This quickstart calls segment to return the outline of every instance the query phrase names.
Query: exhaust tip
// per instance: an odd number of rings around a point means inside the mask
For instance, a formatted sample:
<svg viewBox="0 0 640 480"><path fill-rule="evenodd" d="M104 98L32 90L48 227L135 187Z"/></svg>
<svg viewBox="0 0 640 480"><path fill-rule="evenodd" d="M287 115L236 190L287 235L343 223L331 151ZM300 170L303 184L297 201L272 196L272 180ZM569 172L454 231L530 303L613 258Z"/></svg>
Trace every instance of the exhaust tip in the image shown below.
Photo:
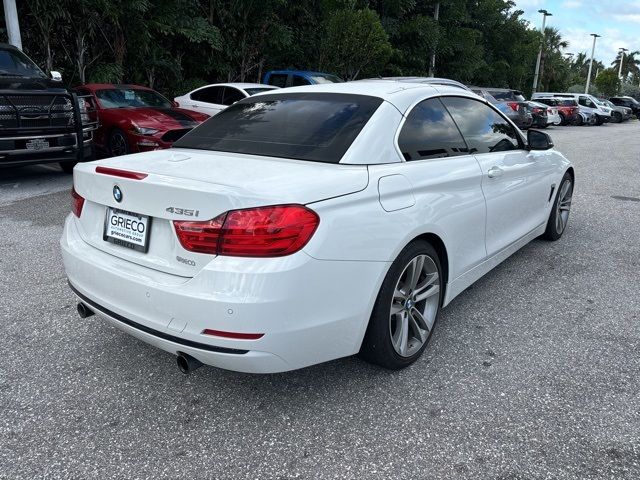
<svg viewBox="0 0 640 480"><path fill-rule="evenodd" d="M94 315L94 312L82 302L81 302L77 304L77 311L80 317L82 318L86 318L91 316Z"/></svg>
<svg viewBox="0 0 640 480"><path fill-rule="evenodd" d="M177 358L177 364L180 371L184 374L189 374L195 370L203 365L202 362L191 356L181 352L179 352Z"/></svg>

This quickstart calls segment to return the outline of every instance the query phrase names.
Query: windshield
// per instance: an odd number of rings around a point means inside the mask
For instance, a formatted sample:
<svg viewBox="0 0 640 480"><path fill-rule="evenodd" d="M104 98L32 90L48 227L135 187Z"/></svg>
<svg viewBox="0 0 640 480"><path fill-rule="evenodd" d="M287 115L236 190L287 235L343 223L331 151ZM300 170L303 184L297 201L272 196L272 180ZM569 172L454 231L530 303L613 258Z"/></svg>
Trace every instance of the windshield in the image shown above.
<svg viewBox="0 0 640 480"><path fill-rule="evenodd" d="M338 163L354 140L382 102L380 98L362 95L326 93L289 93L264 95L245 99L218 113L174 143L174 147L189 148L332 163Z"/></svg>
<svg viewBox="0 0 640 480"><path fill-rule="evenodd" d="M151 90L120 88L114 88L112 89L104 89L96 91L96 95L103 109L126 108L138 108L142 107L171 108L171 102L157 92Z"/></svg>
<svg viewBox="0 0 640 480"><path fill-rule="evenodd" d="M334 75L326 74L315 74L313 75L309 75L310 79L317 84L336 83L343 83L342 79Z"/></svg>
<svg viewBox="0 0 640 480"><path fill-rule="evenodd" d="M254 95L258 93L272 90L276 90L273 88L267 88L258 87L254 88L245 88L244 91L250 96Z"/></svg>
<svg viewBox="0 0 640 480"><path fill-rule="evenodd" d="M5 76L29 77L46 78L47 77L38 66L23 53L17 50L9 49L2 49L0 52L0 75Z"/></svg>

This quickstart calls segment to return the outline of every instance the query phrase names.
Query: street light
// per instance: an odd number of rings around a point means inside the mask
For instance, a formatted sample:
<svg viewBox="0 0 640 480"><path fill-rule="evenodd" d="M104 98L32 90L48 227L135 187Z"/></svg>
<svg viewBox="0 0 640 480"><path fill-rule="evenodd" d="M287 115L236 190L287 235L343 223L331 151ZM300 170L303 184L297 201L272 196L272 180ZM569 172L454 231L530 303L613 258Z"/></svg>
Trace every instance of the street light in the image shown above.
<svg viewBox="0 0 640 480"><path fill-rule="evenodd" d="M17 9L15 0L3 0L4 8L5 20L9 43L22 50L22 44Z"/></svg>
<svg viewBox="0 0 640 480"><path fill-rule="evenodd" d="M593 33L589 35L594 37L593 42L591 58L589 67L588 72L588 76L585 89L585 94L588 94L590 85L592 69L593 65L595 48L596 43L596 39L601 37L602 36L597 34Z"/></svg>
<svg viewBox="0 0 640 480"><path fill-rule="evenodd" d="M619 50L620 56L621 54L619 69L619 78L623 79L622 78L622 70L624 58L624 52L628 51L628 49L623 47L620 47Z"/></svg>
<svg viewBox="0 0 640 480"><path fill-rule="evenodd" d="M435 69L436 55L435 46L434 46L430 60L428 76L430 77L434 77ZM436 23L437 24L439 20L440 2L435 3L434 15L434 19Z"/></svg>
<svg viewBox="0 0 640 480"><path fill-rule="evenodd" d="M543 14L543 18L542 27L541 31L543 36L541 41L538 55L536 65L533 83L533 92L535 93L537 89L539 76L539 72L544 42L546 17L553 15L545 9L541 9L537 11Z"/></svg>

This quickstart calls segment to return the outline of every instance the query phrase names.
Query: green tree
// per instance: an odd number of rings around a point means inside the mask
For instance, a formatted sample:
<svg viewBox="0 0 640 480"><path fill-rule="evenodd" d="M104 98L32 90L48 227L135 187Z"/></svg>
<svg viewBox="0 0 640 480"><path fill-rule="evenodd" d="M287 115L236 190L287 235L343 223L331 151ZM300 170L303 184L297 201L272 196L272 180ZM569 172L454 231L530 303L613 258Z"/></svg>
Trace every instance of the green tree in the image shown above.
<svg viewBox="0 0 640 480"><path fill-rule="evenodd" d="M612 68L601 70L597 76L595 80L595 84L597 88L600 92L606 96L613 96L617 94L620 88L621 83L616 70Z"/></svg>
<svg viewBox="0 0 640 480"><path fill-rule="evenodd" d="M632 51L624 54L624 58L622 61L622 78L626 79L631 76L635 76L640 75L640 59L635 57L640 55L640 51ZM620 62L622 58L622 53L624 52L619 51L615 59L611 64L617 73L620 71Z"/></svg>
<svg viewBox="0 0 640 480"><path fill-rule="evenodd" d="M331 13L324 26L325 36L321 52L321 66L337 73L347 80L356 79L361 73L374 74L383 68L391 55L392 50L387 34L381 24L377 13L369 9L360 10L339 10Z"/></svg>

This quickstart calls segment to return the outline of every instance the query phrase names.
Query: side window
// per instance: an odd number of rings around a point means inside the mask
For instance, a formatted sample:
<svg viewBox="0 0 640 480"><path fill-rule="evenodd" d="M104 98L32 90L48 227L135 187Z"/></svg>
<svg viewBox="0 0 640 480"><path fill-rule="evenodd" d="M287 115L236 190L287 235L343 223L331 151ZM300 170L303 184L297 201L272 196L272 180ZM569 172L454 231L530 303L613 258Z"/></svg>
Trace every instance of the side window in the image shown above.
<svg viewBox="0 0 640 480"><path fill-rule="evenodd" d="M286 87L287 79L288 75L286 74L271 74L268 80L268 84L283 88Z"/></svg>
<svg viewBox="0 0 640 480"><path fill-rule="evenodd" d="M519 136L514 127L503 117L487 105L473 99L458 97L444 97L442 100L462 133L471 152L480 154L501 151L514 150L520 148Z"/></svg>
<svg viewBox="0 0 640 480"><path fill-rule="evenodd" d="M242 92L235 88L231 87L225 87L224 96L223 100L221 103L225 105L231 105L236 102L246 97Z"/></svg>
<svg viewBox="0 0 640 480"><path fill-rule="evenodd" d="M587 97L585 96L580 96L579 99L579 104L586 107L591 108L596 108L595 104Z"/></svg>
<svg viewBox="0 0 640 480"><path fill-rule="evenodd" d="M467 154L468 150L463 138L452 118L439 99L433 98L424 101L415 106L408 116L403 126L398 139L399 146L404 157L407 161L433 158L449 157Z"/></svg>
<svg viewBox="0 0 640 480"><path fill-rule="evenodd" d="M224 87L217 87L210 87L201 89L191 94L190 96L191 100L200 101L213 104L222 104L222 96Z"/></svg>
<svg viewBox="0 0 640 480"><path fill-rule="evenodd" d="M308 81L308 80L303 77L299 75L293 75L293 79L292 86L304 86L312 84Z"/></svg>

